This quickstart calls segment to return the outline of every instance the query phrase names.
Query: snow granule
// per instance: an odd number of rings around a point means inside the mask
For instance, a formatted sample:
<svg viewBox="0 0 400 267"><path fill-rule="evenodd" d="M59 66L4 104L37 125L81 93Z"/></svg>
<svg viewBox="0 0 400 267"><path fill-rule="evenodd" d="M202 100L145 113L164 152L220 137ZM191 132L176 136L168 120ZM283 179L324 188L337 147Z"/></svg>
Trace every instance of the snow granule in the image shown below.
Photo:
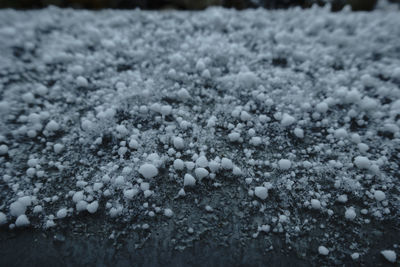
<svg viewBox="0 0 400 267"><path fill-rule="evenodd" d="M319 246L318 249L319 254L325 256L327 256L329 254L329 250L324 246Z"/></svg>
<svg viewBox="0 0 400 267"><path fill-rule="evenodd" d="M173 212L171 209L168 208L164 210L164 215L167 217L172 217L174 213Z"/></svg>
<svg viewBox="0 0 400 267"><path fill-rule="evenodd" d="M278 164L280 169L283 170L287 170L291 168L291 161L287 159L282 159L280 160L279 160Z"/></svg>
<svg viewBox="0 0 400 267"><path fill-rule="evenodd" d="M151 178L155 177L158 173L158 169L152 164L146 163L147 164L143 164L139 169L139 173L143 175L144 178Z"/></svg>
<svg viewBox="0 0 400 267"><path fill-rule="evenodd" d="M387 260L392 263L395 263L396 261L397 256L395 252L392 250L383 250L382 252L381 250L381 254L385 257L384 258Z"/></svg>
<svg viewBox="0 0 400 267"><path fill-rule="evenodd" d="M0 212L0 225L6 224L7 222L7 216L2 212Z"/></svg>
<svg viewBox="0 0 400 267"><path fill-rule="evenodd" d="M189 174L185 174L184 179L184 186L188 186L191 187L195 185L196 181L196 180L193 176Z"/></svg>
<svg viewBox="0 0 400 267"><path fill-rule="evenodd" d="M370 165L370 161L367 157L361 156L357 156L354 161L355 164L358 168L363 169L369 169Z"/></svg>
<svg viewBox="0 0 400 267"><path fill-rule="evenodd" d="M23 214L23 215L18 216L18 217L15 222L15 225L18 227L22 227L27 226L31 223L30 222L26 215Z"/></svg>
<svg viewBox="0 0 400 267"><path fill-rule="evenodd" d="M222 158L221 163L221 167L224 169L229 170L233 168L233 164L231 160L227 158Z"/></svg>
<svg viewBox="0 0 400 267"><path fill-rule="evenodd" d="M264 187L260 186L256 187L255 186L254 194L259 198L263 200L265 200L268 196L268 189Z"/></svg>

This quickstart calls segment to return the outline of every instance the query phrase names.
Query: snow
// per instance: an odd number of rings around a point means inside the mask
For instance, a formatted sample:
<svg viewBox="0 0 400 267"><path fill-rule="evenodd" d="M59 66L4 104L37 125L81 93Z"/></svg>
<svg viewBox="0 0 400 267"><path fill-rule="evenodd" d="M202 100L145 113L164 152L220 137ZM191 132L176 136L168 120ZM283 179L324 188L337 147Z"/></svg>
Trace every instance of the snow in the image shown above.
<svg viewBox="0 0 400 267"><path fill-rule="evenodd" d="M227 158L222 158L221 163L221 167L224 169L229 170L233 168L233 165L232 160L231 160Z"/></svg>
<svg viewBox="0 0 400 267"><path fill-rule="evenodd" d="M286 127L292 125L294 122L295 124L296 119L292 116L286 113L285 112L282 116L281 123L282 126Z"/></svg>
<svg viewBox="0 0 400 267"><path fill-rule="evenodd" d="M63 209L58 210L56 214L57 218L61 219L66 217L67 215L67 209L65 208L61 208Z"/></svg>
<svg viewBox="0 0 400 267"><path fill-rule="evenodd" d="M352 207L348 208L347 208L345 212L345 218L348 220L354 220L356 217L356 213L354 208Z"/></svg>
<svg viewBox="0 0 400 267"><path fill-rule="evenodd" d="M375 197L376 201L380 202L386 199L386 196L384 192L380 190L375 190L374 195L374 199Z"/></svg>
<svg viewBox="0 0 400 267"><path fill-rule="evenodd" d="M64 148L65 147L61 144L55 144L53 148L54 148L54 152L57 154L59 154Z"/></svg>
<svg viewBox="0 0 400 267"><path fill-rule="evenodd" d="M135 236L138 229L154 236L160 229L175 236L170 249L180 249L203 237L205 232L215 237L216 243L224 243L229 233L223 230L224 225L233 226L241 243L251 247L262 239L268 243L277 239L272 249L311 255L317 254L316 247L301 247L305 240L327 246L330 257L320 257L321 265L343 265L353 252L362 258L367 251L373 251L374 238L361 235L365 230L380 232L381 224L395 225L400 215L399 181L400 75L398 42L400 19L392 4L370 12L333 12L321 7L269 11L258 9L241 11L213 8L201 12L149 11L140 10L124 11L109 10L95 12L52 8L32 11L0 10L0 33L2 59L0 63L0 220L6 228L13 229L17 218L26 214L32 226L45 232L52 226L56 232L71 222L69 228L81 234L94 228L83 226L104 217L100 236ZM384 232L382 247L397 250L393 240L385 237L394 233L389 226ZM139 245L146 238L140 234L135 237ZM351 225L352 231L342 231L346 225ZM188 238L187 228L195 229Z"/></svg>
<svg viewBox="0 0 400 267"><path fill-rule="evenodd" d="M164 215L167 217L172 217L174 213L173 212L171 209L167 208L164 210Z"/></svg>
<svg viewBox="0 0 400 267"><path fill-rule="evenodd" d="M395 263L396 261L397 256L395 252L392 250L384 250L382 251L381 252L381 253L387 261L392 262L390 263Z"/></svg>
<svg viewBox="0 0 400 267"><path fill-rule="evenodd" d="M336 129L334 133L334 136L337 138L342 138L342 139L347 137L347 133L346 129L340 128L341 129Z"/></svg>
<svg viewBox="0 0 400 267"><path fill-rule="evenodd" d="M316 106L316 110L320 113L326 113L328 110L328 106L326 102L320 102L322 103L318 103Z"/></svg>
<svg viewBox="0 0 400 267"><path fill-rule="evenodd" d="M15 222L15 225L18 227L24 227L29 225L30 223L30 222L27 216L23 214L24 215L19 215Z"/></svg>
<svg viewBox="0 0 400 267"><path fill-rule="evenodd" d="M78 76L76 79L76 84L80 87L86 87L88 86L88 82L86 78L81 76Z"/></svg>
<svg viewBox="0 0 400 267"><path fill-rule="evenodd" d="M254 192L255 195L259 198L263 200L265 200L268 196L268 189L262 186L257 186L259 187L255 187Z"/></svg>
<svg viewBox="0 0 400 267"><path fill-rule="evenodd" d="M318 249L319 254L325 256L327 256L329 254L329 250L324 246L319 246Z"/></svg>
<svg viewBox="0 0 400 267"><path fill-rule="evenodd" d="M370 161L367 157L361 156L357 156L356 158L355 156L354 162L357 167L361 169L369 169L370 167L371 162Z"/></svg>
<svg viewBox="0 0 400 267"><path fill-rule="evenodd" d="M204 168L196 168L195 171L196 177L200 179L201 181L204 178L208 176L209 172Z"/></svg>
<svg viewBox="0 0 400 267"><path fill-rule="evenodd" d="M183 170L184 168L184 162L180 159L175 159L173 165L175 170Z"/></svg>
<svg viewBox="0 0 400 267"><path fill-rule="evenodd" d="M196 162L196 166L199 167L204 168L208 167L208 161L206 157L205 156L201 156L197 158L195 164Z"/></svg>
<svg viewBox="0 0 400 267"><path fill-rule="evenodd" d="M291 161L287 159L282 159L278 161L279 168L282 170L287 170L291 168Z"/></svg>
<svg viewBox="0 0 400 267"><path fill-rule="evenodd" d="M180 137L175 137L173 140L174 147L179 150L184 148L185 144L184 146L184 140Z"/></svg>
<svg viewBox="0 0 400 267"><path fill-rule="evenodd" d="M185 174L184 179L184 186L186 186L190 187L195 186L196 180L193 176L189 174Z"/></svg>
<svg viewBox="0 0 400 267"><path fill-rule="evenodd" d="M0 145L0 155L6 155L8 152L8 146L3 144L4 145Z"/></svg>
<svg viewBox="0 0 400 267"><path fill-rule="evenodd" d="M12 203L11 202L10 209L10 214L13 216L17 217L25 213L26 209L26 205L23 205L25 204L19 201L17 201Z"/></svg>
<svg viewBox="0 0 400 267"><path fill-rule="evenodd" d="M321 209L321 204L319 200L317 199L313 199L312 198L311 203L312 208L317 210Z"/></svg>
<svg viewBox="0 0 400 267"><path fill-rule="evenodd" d="M231 132L233 133L228 134L228 137L231 142L236 142L240 140L240 134L236 132Z"/></svg>
<svg viewBox="0 0 400 267"><path fill-rule="evenodd" d="M2 212L0 212L0 225L3 225L7 223L7 218L6 214L5 214Z"/></svg>
<svg viewBox="0 0 400 267"><path fill-rule="evenodd" d="M351 258L354 260L358 260L360 256L360 254L356 252L351 254Z"/></svg>
<svg viewBox="0 0 400 267"><path fill-rule="evenodd" d="M147 179L155 177L158 173L158 169L152 164L148 163L141 165L139 169L139 172L144 178L148 178Z"/></svg>
<svg viewBox="0 0 400 267"><path fill-rule="evenodd" d="M127 189L129 190L125 190L124 193L124 197L130 200L132 200L134 196L138 194L140 192L136 189Z"/></svg>
<svg viewBox="0 0 400 267"><path fill-rule="evenodd" d="M90 213L92 213L92 214L96 212L99 206L99 205L98 201L94 201L90 203L86 206L87 211Z"/></svg>
<svg viewBox="0 0 400 267"><path fill-rule="evenodd" d="M50 123L49 121L45 127L46 130L51 132L58 131L60 128L59 124L53 120L50 121Z"/></svg>
<svg viewBox="0 0 400 267"><path fill-rule="evenodd" d="M294 130L294 134L299 138L304 138L304 130L300 128L295 128Z"/></svg>

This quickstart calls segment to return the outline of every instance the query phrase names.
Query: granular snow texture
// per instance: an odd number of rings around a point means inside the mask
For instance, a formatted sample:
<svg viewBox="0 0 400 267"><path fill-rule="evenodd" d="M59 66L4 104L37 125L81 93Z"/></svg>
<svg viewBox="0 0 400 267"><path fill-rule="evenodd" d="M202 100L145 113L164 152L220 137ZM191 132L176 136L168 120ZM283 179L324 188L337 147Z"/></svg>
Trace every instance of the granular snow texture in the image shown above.
<svg viewBox="0 0 400 267"><path fill-rule="evenodd" d="M400 233L400 16L393 5L369 13L329 12L328 8L296 9L274 11L256 10L238 11L215 8L201 12L81 11L52 8L36 11L0 10L0 222L5 232L28 227L51 233L67 228L78 235L95 235L114 240L117 245L129 240L139 248L149 239L161 238L175 249L184 250L201 240L220 245L257 247L265 253L292 251L300 258L327 265L342 264L347 261L367 264L371 254L388 263L398 261Z"/></svg>

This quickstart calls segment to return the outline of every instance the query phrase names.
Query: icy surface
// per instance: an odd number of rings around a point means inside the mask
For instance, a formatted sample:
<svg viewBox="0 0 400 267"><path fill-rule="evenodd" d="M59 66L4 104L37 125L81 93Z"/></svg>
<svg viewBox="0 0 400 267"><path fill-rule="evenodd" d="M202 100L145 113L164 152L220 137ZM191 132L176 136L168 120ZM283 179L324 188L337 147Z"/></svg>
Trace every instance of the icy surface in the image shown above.
<svg viewBox="0 0 400 267"><path fill-rule="evenodd" d="M307 10L294 9L283 11L210 9L203 12L81 11L50 9L26 12L0 10L0 200L0 224L5 228L28 226L51 231L74 221L77 229L92 217L98 219L105 237L116 240L118 236L135 236L139 246L152 234L167 230L176 249L183 249L209 233L216 243L225 244L230 240L263 239L266 251L274 249L274 244L296 252L299 257L316 256L327 265L340 264L344 258L360 261L371 251L372 240L393 231L399 241L400 191L400 51L399 47L400 17L393 7L368 13L330 13L327 9L315 8ZM395 252L399 250L398 241L378 249ZM394 257L381 252L390 261Z"/></svg>

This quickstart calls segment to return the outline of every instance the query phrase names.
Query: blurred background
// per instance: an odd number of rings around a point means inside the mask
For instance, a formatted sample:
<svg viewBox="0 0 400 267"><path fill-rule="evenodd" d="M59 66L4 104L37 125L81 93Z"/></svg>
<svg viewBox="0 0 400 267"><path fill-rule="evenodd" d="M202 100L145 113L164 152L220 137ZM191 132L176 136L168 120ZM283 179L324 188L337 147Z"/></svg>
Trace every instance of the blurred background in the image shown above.
<svg viewBox="0 0 400 267"><path fill-rule="evenodd" d="M327 3L331 4L332 10L336 11L342 9L347 3L351 6L353 10L372 10L376 4L377 0L0 0L0 8L13 8L22 9L43 8L50 5L62 7L93 9L102 9L106 8L119 9L134 9L134 8L159 10L164 9L193 10L199 10L204 9L210 6L221 6L229 8L244 9L261 7L271 9L299 6L303 8L311 7L313 4L324 5ZM400 3L400 0L388 0L392 2Z"/></svg>

